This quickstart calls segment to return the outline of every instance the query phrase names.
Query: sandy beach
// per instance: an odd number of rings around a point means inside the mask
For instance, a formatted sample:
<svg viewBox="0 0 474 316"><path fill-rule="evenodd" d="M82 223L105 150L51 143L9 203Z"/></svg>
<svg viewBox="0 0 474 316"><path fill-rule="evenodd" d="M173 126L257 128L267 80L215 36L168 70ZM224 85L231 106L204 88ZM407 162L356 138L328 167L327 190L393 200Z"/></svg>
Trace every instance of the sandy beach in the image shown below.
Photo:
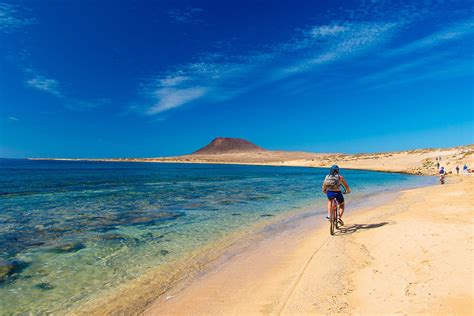
<svg viewBox="0 0 474 316"><path fill-rule="evenodd" d="M167 293L148 307L144 315L256 315L267 314L296 315L330 313L370 314L391 313L403 313L472 314L474 305L473 245L474 193L474 177L450 176L445 186L438 185L407 190L376 207L368 207L355 211L350 209L350 199L344 228L335 236L330 236L326 225L318 225L321 219L306 220L302 226L282 233L273 238L260 242L195 280L185 282Z"/></svg>
<svg viewBox="0 0 474 316"><path fill-rule="evenodd" d="M217 260L176 284L163 294L151 295L158 298L153 301L124 303L120 310L144 311L144 315L293 315L339 313L361 314L406 313L472 314L474 306L473 242L474 202L474 176L463 174L462 168L466 163L470 168L474 163L474 144L450 148L424 149L382 153L336 154L278 151L242 152L190 155L176 157L128 159L93 159L100 161L235 164L283 166L326 167L336 163L343 169L358 169L424 175L437 175L439 167L444 166L448 173L447 184L406 190L396 195L378 196L376 204L363 203L355 208L348 195L348 211L343 229L331 238L325 220L314 215L300 223L298 227L282 227L281 232L238 251L229 259ZM87 310L99 315L104 311L102 304L94 304ZM112 304L107 310L111 312L117 308ZM457 176L456 165L461 169Z"/></svg>

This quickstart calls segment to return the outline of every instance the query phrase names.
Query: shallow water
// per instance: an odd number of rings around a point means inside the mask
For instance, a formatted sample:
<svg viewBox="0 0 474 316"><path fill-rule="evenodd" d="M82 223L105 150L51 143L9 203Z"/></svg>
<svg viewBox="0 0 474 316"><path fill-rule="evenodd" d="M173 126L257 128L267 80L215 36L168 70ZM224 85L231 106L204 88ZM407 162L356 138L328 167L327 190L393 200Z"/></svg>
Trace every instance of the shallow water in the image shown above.
<svg viewBox="0 0 474 316"><path fill-rule="evenodd" d="M0 161L0 313L43 312L66 311L126 282L146 274L149 270L172 263L239 230L244 230L264 221L269 223L275 218L313 208L315 212L323 214L325 197L319 192L326 170L314 168L187 164L127 163L9 160L4 159ZM431 178L389 173L348 170L344 173L354 193L351 198L356 199L385 190L393 190L430 183Z"/></svg>

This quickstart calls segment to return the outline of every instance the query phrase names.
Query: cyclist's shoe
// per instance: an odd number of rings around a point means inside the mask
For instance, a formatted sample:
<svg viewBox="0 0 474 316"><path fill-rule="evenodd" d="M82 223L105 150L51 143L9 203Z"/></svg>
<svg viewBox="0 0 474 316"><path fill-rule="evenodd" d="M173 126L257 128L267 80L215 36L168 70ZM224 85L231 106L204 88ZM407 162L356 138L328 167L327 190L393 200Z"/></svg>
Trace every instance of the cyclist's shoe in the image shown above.
<svg viewBox="0 0 474 316"><path fill-rule="evenodd" d="M338 221L338 222L342 227L344 224L343 220L339 218Z"/></svg>
<svg viewBox="0 0 474 316"><path fill-rule="evenodd" d="M330 217L328 216L324 217L328 220L330 220Z"/></svg>

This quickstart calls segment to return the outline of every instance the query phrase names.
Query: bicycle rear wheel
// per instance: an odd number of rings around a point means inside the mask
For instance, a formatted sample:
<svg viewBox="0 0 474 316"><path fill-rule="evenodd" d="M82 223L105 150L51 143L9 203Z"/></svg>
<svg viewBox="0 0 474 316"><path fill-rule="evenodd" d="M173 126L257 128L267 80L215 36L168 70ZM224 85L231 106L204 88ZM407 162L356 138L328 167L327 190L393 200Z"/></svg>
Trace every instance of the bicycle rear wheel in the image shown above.
<svg viewBox="0 0 474 316"><path fill-rule="evenodd" d="M339 229L339 206L337 206L334 210L335 216L334 214L335 224L335 228L338 229Z"/></svg>
<svg viewBox="0 0 474 316"><path fill-rule="evenodd" d="M334 235L334 229L335 231L334 227L335 221L334 223L335 218L334 217L334 213L333 206L331 206L330 217L330 234L333 235ZM332 203L334 203L333 201Z"/></svg>

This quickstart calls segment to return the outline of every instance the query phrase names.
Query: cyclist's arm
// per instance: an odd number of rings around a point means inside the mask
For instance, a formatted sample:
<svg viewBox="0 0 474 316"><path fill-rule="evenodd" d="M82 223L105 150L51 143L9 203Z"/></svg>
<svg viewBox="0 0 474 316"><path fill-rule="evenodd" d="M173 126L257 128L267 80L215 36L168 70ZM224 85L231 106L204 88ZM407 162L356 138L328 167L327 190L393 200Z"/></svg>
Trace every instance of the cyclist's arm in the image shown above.
<svg viewBox="0 0 474 316"><path fill-rule="evenodd" d="M326 184L323 182L322 188L322 192L326 194Z"/></svg>
<svg viewBox="0 0 474 316"><path fill-rule="evenodd" d="M341 182L344 187L345 187L346 191L346 193L350 193L350 189L344 177L342 176L340 176Z"/></svg>

